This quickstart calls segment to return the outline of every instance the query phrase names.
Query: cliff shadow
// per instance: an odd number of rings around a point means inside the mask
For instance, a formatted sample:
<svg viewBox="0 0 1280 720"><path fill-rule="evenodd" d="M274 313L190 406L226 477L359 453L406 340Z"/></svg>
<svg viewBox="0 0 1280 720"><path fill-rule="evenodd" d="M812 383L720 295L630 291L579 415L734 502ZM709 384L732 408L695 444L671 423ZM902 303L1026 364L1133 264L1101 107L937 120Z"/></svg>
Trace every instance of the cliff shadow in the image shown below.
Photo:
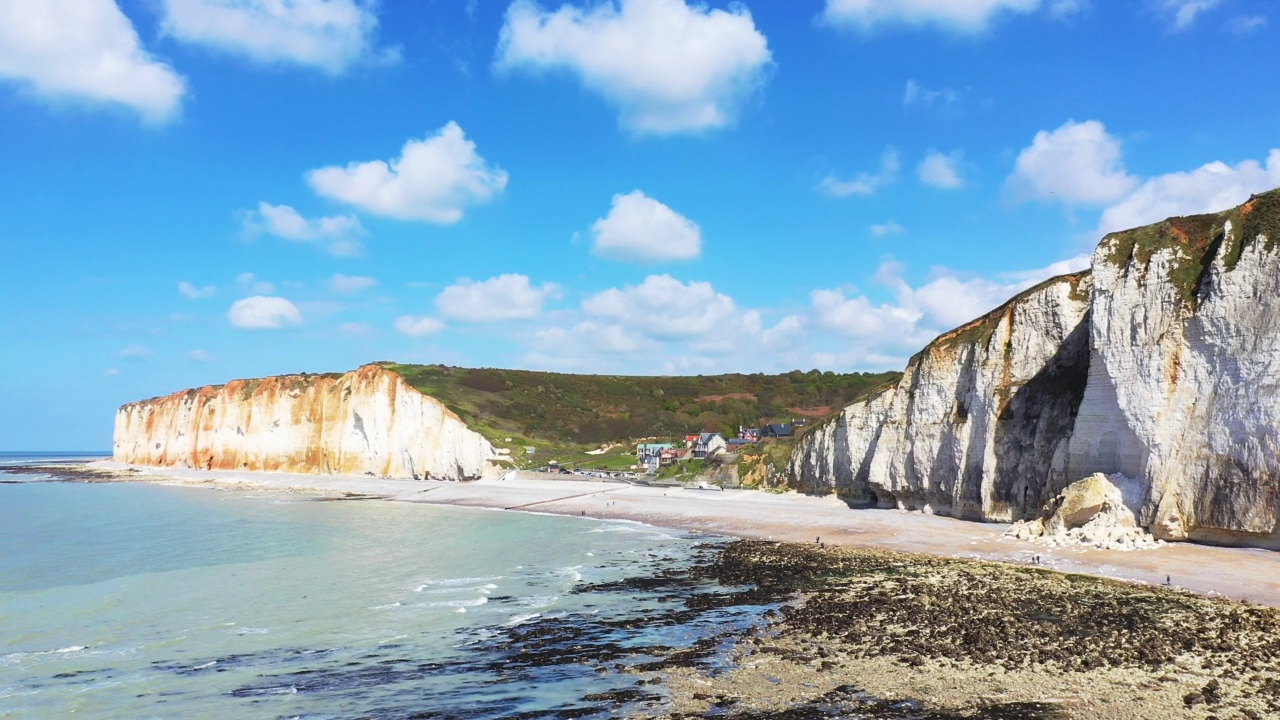
<svg viewBox="0 0 1280 720"><path fill-rule="evenodd" d="M1054 478L1054 460L1063 444L1070 441L1076 419L1087 385L1090 360L1090 314L1086 313L1083 319L1060 344L1058 350L1035 376L1012 392L998 414L994 435L994 445L997 461L992 480L992 498L996 506L1003 504L1015 520L1036 517L1041 506L1060 490L1061 478Z"/></svg>

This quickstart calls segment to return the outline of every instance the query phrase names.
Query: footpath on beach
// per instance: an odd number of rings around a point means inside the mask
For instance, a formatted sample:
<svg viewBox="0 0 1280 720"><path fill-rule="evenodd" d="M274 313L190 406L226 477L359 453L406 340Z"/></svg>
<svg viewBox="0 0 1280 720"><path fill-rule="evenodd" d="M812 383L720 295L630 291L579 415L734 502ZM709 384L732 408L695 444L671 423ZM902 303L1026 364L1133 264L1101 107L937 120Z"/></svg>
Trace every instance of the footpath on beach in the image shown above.
<svg viewBox="0 0 1280 720"><path fill-rule="evenodd" d="M1002 537L1009 525L978 523L897 510L851 509L837 498L762 491L656 487L579 479L553 480L522 473L468 483L261 472L214 471L132 466L102 460L82 467L108 473L120 481L146 481L199 486L244 487L376 497L388 500L465 507L532 512L638 522L675 529L744 538L886 549L939 556L1028 564L1068 573L1080 573L1154 585L1168 584L1197 593L1280 607L1280 553L1274 551L1172 543L1156 548L1131 551L1046 546Z"/></svg>

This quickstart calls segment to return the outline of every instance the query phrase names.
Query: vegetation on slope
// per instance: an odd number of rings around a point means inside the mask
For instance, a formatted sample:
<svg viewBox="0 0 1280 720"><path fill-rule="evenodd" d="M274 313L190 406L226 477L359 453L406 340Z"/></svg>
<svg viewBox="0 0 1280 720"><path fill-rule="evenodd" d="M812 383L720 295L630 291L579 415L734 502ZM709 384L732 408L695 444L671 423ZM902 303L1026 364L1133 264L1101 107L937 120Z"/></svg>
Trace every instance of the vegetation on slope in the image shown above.
<svg viewBox="0 0 1280 720"><path fill-rule="evenodd" d="M734 434L740 425L752 427L804 417L820 418L839 410L874 388L899 377L900 373L872 373L794 372L778 375L750 374L678 377L579 375L514 370L457 368L440 365L382 365L402 375L413 387L443 402L473 428L517 455L525 445L540 449L536 456L546 459L542 449L562 454L561 462L587 448L648 438L675 438L706 431Z"/></svg>
<svg viewBox="0 0 1280 720"><path fill-rule="evenodd" d="M1110 244L1107 260L1120 268L1132 265L1146 271L1153 256L1162 251L1174 251L1168 269L1168 280L1177 289L1182 300L1187 305L1194 308L1203 279L1214 259L1221 253L1227 271L1235 268L1245 247L1264 237L1266 251L1271 251L1280 239L1280 189L1250 197L1248 202L1236 208L1218 213L1172 218L1150 225L1109 235L1102 242ZM1233 229L1231 236L1227 236L1225 229L1229 221Z"/></svg>

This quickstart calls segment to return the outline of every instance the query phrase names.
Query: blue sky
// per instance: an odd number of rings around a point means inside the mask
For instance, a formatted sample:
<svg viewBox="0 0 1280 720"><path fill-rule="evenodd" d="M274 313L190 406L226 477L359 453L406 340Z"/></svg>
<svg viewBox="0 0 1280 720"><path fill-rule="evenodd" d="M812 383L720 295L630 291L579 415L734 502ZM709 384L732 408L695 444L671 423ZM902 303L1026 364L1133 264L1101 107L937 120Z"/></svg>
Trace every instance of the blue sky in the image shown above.
<svg viewBox="0 0 1280 720"><path fill-rule="evenodd" d="M1082 267L1102 233L1175 215L1225 208L1280 183L1280 84L1275 82L1276 8L1264 0L822 0L690 4L679 0L575 0L567 4L514 0L0 0L0 279L6 311L0 316L0 448L109 448L113 411L120 403L238 377L344 370L375 360L574 371L685 374L748 371L899 369L923 343L1048 275Z"/></svg>

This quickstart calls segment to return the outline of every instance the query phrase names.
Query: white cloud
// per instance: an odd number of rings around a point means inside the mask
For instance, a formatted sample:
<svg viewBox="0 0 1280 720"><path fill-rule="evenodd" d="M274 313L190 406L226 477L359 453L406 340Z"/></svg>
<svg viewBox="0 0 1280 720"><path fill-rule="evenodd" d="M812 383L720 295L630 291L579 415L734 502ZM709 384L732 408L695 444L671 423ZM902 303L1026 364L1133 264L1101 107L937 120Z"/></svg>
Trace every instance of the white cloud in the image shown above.
<svg viewBox="0 0 1280 720"><path fill-rule="evenodd" d="M1171 16L1174 32L1182 31L1190 28L1201 14L1218 6L1222 0L1163 0L1162 9Z"/></svg>
<svg viewBox="0 0 1280 720"><path fill-rule="evenodd" d="M355 215L340 215L307 219L290 206L259 202L257 210L241 212L242 229L251 236L264 232L289 241L302 242L320 241L324 243L328 252L336 256L346 256L359 255L364 247L358 238L367 233Z"/></svg>
<svg viewBox="0 0 1280 720"><path fill-rule="evenodd" d="M828 175L818 184L817 189L826 194L836 197L845 197L853 195L872 195L880 188L896 181L900 166L900 160L895 148L887 148L882 154L878 171L874 173L863 172L851 180L841 180L834 175Z"/></svg>
<svg viewBox="0 0 1280 720"><path fill-rule="evenodd" d="M586 321L578 324L572 328L553 327L535 332L535 345L545 350L556 350L560 355L579 354L585 357L593 353L618 354L633 354L648 349L658 349L655 345L641 334L630 331L616 324Z"/></svg>
<svg viewBox="0 0 1280 720"><path fill-rule="evenodd" d="M808 331L802 318L791 314L768 327L760 310L742 308L707 282L684 283L664 274L646 278L640 285L609 289L588 297L581 305L581 316L574 320L576 313L565 313L560 319L570 321L565 325L543 329L533 334L533 350L525 361L533 365L598 372L602 366L620 369L672 372L705 372L712 368L724 371L726 364L741 369L759 369L762 362L772 365L797 361L796 350Z"/></svg>
<svg viewBox="0 0 1280 720"><path fill-rule="evenodd" d="M184 80L168 65L154 58L144 49L132 24L113 0L0 0L0 78L11 80L46 98L83 100L98 103L122 105L136 111L149 121L162 122L175 117L185 90Z"/></svg>
<svg viewBox="0 0 1280 720"><path fill-rule="evenodd" d="M1048 10L1051 17L1057 20L1065 20L1079 14L1083 13L1091 8L1091 0L1050 0Z"/></svg>
<svg viewBox="0 0 1280 720"><path fill-rule="evenodd" d="M201 349L194 349L186 353L186 359L193 362L211 362L213 359L212 355L206 351Z"/></svg>
<svg viewBox="0 0 1280 720"><path fill-rule="evenodd" d="M1023 150L1017 158L1015 169L1008 181L1008 187L1016 199L1056 200L1068 204L1106 204L1122 198L1136 186L1138 180L1128 175L1123 162L1120 142L1107 133L1105 126L1097 121L1077 122L1070 120L1056 130L1038 132L1031 145Z"/></svg>
<svg viewBox="0 0 1280 720"><path fill-rule="evenodd" d="M1169 173L1146 180L1131 193L1103 212L1098 230L1099 234L1132 228L1162 220L1168 217L1214 212L1233 207L1246 201L1250 195L1280 186L1280 149L1273 149L1264 163L1254 160L1247 160L1232 166L1222 162L1212 162L1192 171Z"/></svg>
<svg viewBox="0 0 1280 720"><path fill-rule="evenodd" d="M960 173L959 167L963 156L959 151L947 154L934 151L930 151L918 167L919 180L926 185L942 189L957 189L963 187L965 182Z"/></svg>
<svg viewBox="0 0 1280 720"><path fill-rule="evenodd" d="M162 0L164 13L162 30L180 41L207 46L267 63L292 63L319 68L331 74L339 73L368 54L378 22L374 12L375 3L350 0Z"/></svg>
<svg viewBox="0 0 1280 720"><path fill-rule="evenodd" d="M402 148L401 156L388 162L380 160L348 164L345 168L332 166L309 171L305 177L315 191L323 196L349 204L375 214L406 220L420 220L441 224L452 224L461 220L465 206L486 202L506 187L509 178L506 172L489 164L476 151L475 143L467 139L457 123L450 121L437 133L420 140L409 140Z"/></svg>
<svg viewBox="0 0 1280 720"><path fill-rule="evenodd" d="M603 257L625 261L652 262L684 260L697 258L701 251L701 231L697 225L664 204L647 196L638 189L625 195L613 195L610 213L593 224L594 252Z"/></svg>
<svg viewBox="0 0 1280 720"><path fill-rule="evenodd" d="M186 281L181 281L177 283L178 290L181 294L190 299L202 299L210 297L216 294L216 288L213 286L208 286L198 287Z"/></svg>
<svg viewBox="0 0 1280 720"><path fill-rule="evenodd" d="M636 132L661 134L704 130L731 125L744 102L762 83L772 59L765 36L758 31L746 6L731 3L727 11L699 5L689 6L682 0L626 0L598 2L586 10L567 4L549 12L531 0L515 0L508 9L500 34L495 65L498 69L565 70L577 75L583 85L619 108L621 126Z"/></svg>
<svg viewBox="0 0 1280 720"><path fill-rule="evenodd" d="M905 234L905 228L893 220L880 224L871 225L868 230L871 235L878 238L896 235Z"/></svg>
<svg viewBox="0 0 1280 720"><path fill-rule="evenodd" d="M108 368L103 371L103 375L109 377L115 377L121 375L121 371L117 368Z"/></svg>
<svg viewBox="0 0 1280 720"><path fill-rule="evenodd" d="M1079 272L1090 267L1091 254L1085 253L1070 258L1052 263L1044 267L1030 270L1005 272L1000 275L1001 279L1016 286L1022 286L1029 287L1049 278L1061 275Z"/></svg>
<svg viewBox="0 0 1280 720"><path fill-rule="evenodd" d="M587 315L621 322L655 337L688 337L708 333L738 313L736 305L730 297L716 292L709 282L692 282L684 284L668 275L652 275L638 286L606 290L583 300L582 307Z"/></svg>
<svg viewBox="0 0 1280 720"><path fill-rule="evenodd" d="M856 340L856 348L823 355L822 364L861 367L900 367L906 356L914 353L941 333L973 320L1001 305L1018 293L1050 277L1088 268L1089 256L1081 255L1042 268L1002 273L993 278L966 276L944 269L935 270L931 280L915 288L902 278L904 267L891 261L882 264L875 277L876 284L888 290L892 301L873 300L865 294L857 294L842 288L813 290L810 295L814 323L817 327L841 337Z"/></svg>
<svg viewBox="0 0 1280 720"><path fill-rule="evenodd" d="M118 354L119 357L129 359L140 359L152 356L154 353L149 349L139 344L134 344L121 349Z"/></svg>
<svg viewBox="0 0 1280 720"><path fill-rule="evenodd" d="M919 343L913 337L916 324L921 319L921 313L916 309L887 304L876 304L865 296L846 297L844 289L819 289L811 292L812 307L819 325L823 328L851 338L878 341L882 343L892 340L897 334L902 334L903 344L911 346Z"/></svg>
<svg viewBox="0 0 1280 720"><path fill-rule="evenodd" d="M435 302L438 312L444 317L455 320L486 323L535 318L541 315L544 301L559 294L559 287L553 283L545 283L538 287L534 287L527 276L516 274L505 274L478 282L464 277L438 294Z"/></svg>
<svg viewBox="0 0 1280 720"><path fill-rule="evenodd" d="M353 276L337 273L332 276L329 281L330 288L335 292L346 294L354 294L378 285L378 280L371 277L363 276Z"/></svg>
<svg viewBox="0 0 1280 720"><path fill-rule="evenodd" d="M1169 217L1215 212L1244 203L1250 195L1280 186L1280 148L1271 150L1265 161L1245 160L1233 166L1216 160L1190 171L1169 173L1149 178L1130 175L1125 168L1120 143L1108 134L1101 123L1094 121L1079 123L1069 121L1058 130L1038 133L1033 144L1022 152L1007 185L1014 195L1021 198L1054 199L1066 203L1084 203L1104 205L1097 231L1098 236L1160 221Z"/></svg>
<svg viewBox="0 0 1280 720"><path fill-rule="evenodd" d="M1040 8L1041 0L827 0L822 17L827 22L835 26L855 28L866 32L884 25L933 26L956 33L977 34L987 30L992 20L1001 15L1032 12Z"/></svg>
<svg viewBox="0 0 1280 720"><path fill-rule="evenodd" d="M254 273L246 272L236 276L236 285L239 291L246 294L268 295L274 293L276 288L274 284L270 282L261 280L256 277Z"/></svg>
<svg viewBox="0 0 1280 720"><path fill-rule="evenodd" d="M234 327L245 329L278 329L301 324L302 316L297 307L285 298L257 295L236 301L231 307L228 313L228 319Z"/></svg>
<svg viewBox="0 0 1280 720"><path fill-rule="evenodd" d="M444 323L435 318L426 316L406 316L397 317L394 322L394 330L411 337L421 337L437 333L444 328Z"/></svg>
<svg viewBox="0 0 1280 720"><path fill-rule="evenodd" d="M1239 36L1246 35L1268 26L1268 20L1265 16L1257 15L1237 16L1227 23L1227 29L1232 33Z"/></svg>
<svg viewBox="0 0 1280 720"><path fill-rule="evenodd" d="M919 83L913 79L908 79L904 93L903 102L904 108L921 107L927 109L948 112L954 111L959 104L960 96L959 92L949 87L945 87L938 89L931 89Z"/></svg>

